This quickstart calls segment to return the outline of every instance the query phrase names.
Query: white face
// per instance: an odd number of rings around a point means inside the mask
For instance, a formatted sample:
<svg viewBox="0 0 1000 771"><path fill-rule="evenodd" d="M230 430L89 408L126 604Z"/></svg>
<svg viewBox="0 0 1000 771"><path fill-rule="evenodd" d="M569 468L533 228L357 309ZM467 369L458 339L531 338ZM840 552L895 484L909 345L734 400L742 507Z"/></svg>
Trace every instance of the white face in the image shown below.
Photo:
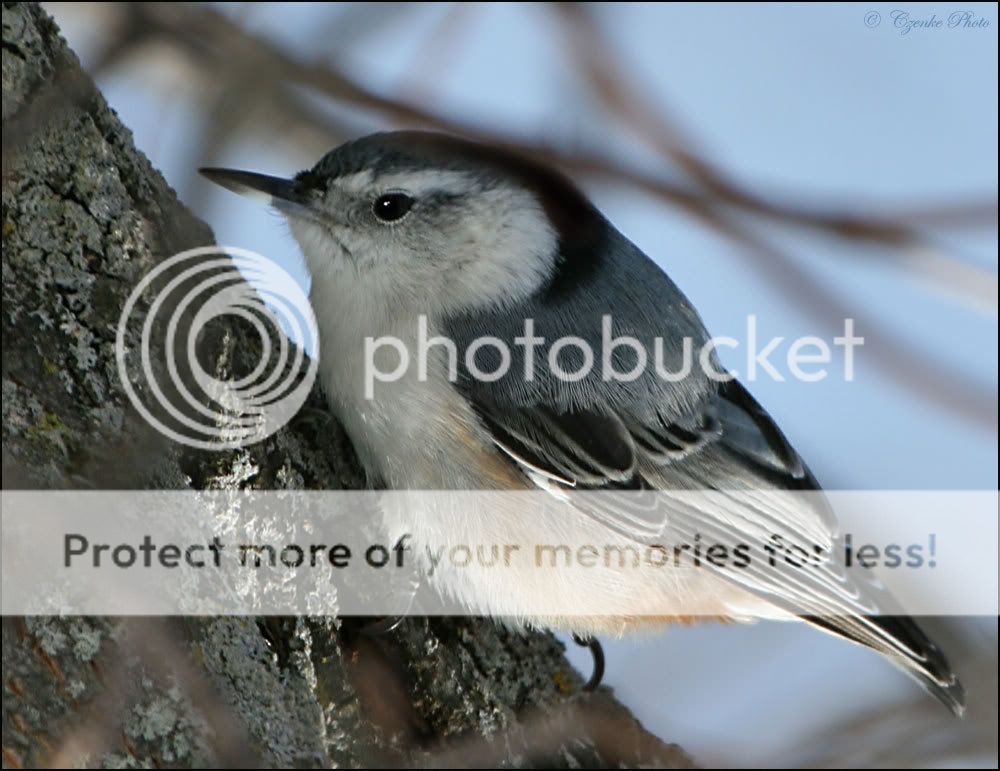
<svg viewBox="0 0 1000 771"><path fill-rule="evenodd" d="M557 236L536 198L523 188L457 171L420 170L385 174L377 177L367 170L330 181L309 210L288 214L291 231L307 258L315 289L318 282L332 282L367 302L382 306L380 312L419 312L432 316L521 300L543 284L554 270ZM387 205L382 217L376 215L376 201L389 194L406 196ZM413 204L399 219L386 219L405 207L408 198Z"/></svg>

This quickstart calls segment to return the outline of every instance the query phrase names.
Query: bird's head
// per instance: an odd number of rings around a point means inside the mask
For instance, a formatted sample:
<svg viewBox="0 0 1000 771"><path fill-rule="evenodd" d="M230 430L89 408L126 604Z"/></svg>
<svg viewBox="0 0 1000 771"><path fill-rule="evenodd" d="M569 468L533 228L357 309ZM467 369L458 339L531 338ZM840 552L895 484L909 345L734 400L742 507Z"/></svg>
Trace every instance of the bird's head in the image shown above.
<svg viewBox="0 0 1000 771"><path fill-rule="evenodd" d="M597 242L593 232L604 221L579 190L560 173L517 154L439 134L412 131L375 134L344 144L328 153L312 168L287 179L228 169L202 169L207 178L237 192L261 197L285 215L308 263L314 282L347 282L359 293L371 293L371 302L385 302L447 314L514 303L552 284L561 272L572 269L564 255Z"/></svg>

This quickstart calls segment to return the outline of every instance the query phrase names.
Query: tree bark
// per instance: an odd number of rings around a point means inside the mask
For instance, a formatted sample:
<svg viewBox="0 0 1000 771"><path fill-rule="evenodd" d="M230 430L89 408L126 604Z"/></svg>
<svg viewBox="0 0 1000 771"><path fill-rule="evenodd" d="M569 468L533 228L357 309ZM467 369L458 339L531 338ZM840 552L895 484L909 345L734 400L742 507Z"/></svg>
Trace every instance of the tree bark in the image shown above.
<svg viewBox="0 0 1000 771"><path fill-rule="evenodd" d="M3 766L192 766L543 765L552 767L622 765L690 766L684 752L649 735L606 689L588 696L550 633L509 633L487 619L410 619L384 639L359 638L333 617L139 619L34 617L3 620ZM365 482L346 437L315 390L302 417L258 445L225 453L194 452L165 441L130 410L115 368L114 345L118 315L132 288L154 265L179 251L213 242L211 230L183 207L87 78L51 20L37 4L3 4L3 475L5 488L71 489L358 488ZM209 359L218 376L242 372L260 349L256 337L233 322L209 342Z"/></svg>

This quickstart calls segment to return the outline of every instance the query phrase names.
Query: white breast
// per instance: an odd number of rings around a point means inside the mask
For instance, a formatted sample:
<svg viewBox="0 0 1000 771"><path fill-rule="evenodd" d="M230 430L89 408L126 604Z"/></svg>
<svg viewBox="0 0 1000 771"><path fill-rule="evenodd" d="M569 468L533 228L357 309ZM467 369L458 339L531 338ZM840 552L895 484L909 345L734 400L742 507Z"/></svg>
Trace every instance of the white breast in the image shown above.
<svg viewBox="0 0 1000 771"><path fill-rule="evenodd" d="M448 370L446 352L438 346L428 348L426 378L418 365L418 314L402 310L385 312L386 305L371 300L370 288L346 287L349 282L314 284L312 299L320 331L320 377L328 400L350 436L368 473L395 489L474 489L496 486L489 470L455 460L468 457L476 444L486 451L492 448L466 401L456 392ZM374 376L372 367L381 373L392 373L400 362L398 349L388 344L375 345L378 338L393 338L407 351L409 366L399 378L383 383ZM429 326L428 337L433 337L437 332Z"/></svg>

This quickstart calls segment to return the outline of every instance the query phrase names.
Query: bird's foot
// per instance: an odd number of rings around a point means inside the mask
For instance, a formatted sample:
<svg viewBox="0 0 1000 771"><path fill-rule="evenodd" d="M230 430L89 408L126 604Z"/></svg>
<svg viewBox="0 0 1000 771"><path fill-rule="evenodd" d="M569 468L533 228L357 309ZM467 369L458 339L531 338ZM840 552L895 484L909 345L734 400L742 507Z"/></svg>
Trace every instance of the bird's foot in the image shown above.
<svg viewBox="0 0 1000 771"><path fill-rule="evenodd" d="M574 642L581 646L589 648L593 658L593 670L590 678L583 687L583 690L589 692L595 691L600 685L603 679L605 668L605 656L600 642L592 636L584 637L574 634L573 637Z"/></svg>
<svg viewBox="0 0 1000 771"><path fill-rule="evenodd" d="M399 628L405 619L405 615L393 615L379 618L352 616L344 616L340 618L340 633L344 640L352 641L361 638L375 639L384 637Z"/></svg>
<svg viewBox="0 0 1000 771"><path fill-rule="evenodd" d="M386 635L396 630L404 621L406 617L405 615L390 616L370 622L360 629L360 633L368 637L378 637Z"/></svg>

